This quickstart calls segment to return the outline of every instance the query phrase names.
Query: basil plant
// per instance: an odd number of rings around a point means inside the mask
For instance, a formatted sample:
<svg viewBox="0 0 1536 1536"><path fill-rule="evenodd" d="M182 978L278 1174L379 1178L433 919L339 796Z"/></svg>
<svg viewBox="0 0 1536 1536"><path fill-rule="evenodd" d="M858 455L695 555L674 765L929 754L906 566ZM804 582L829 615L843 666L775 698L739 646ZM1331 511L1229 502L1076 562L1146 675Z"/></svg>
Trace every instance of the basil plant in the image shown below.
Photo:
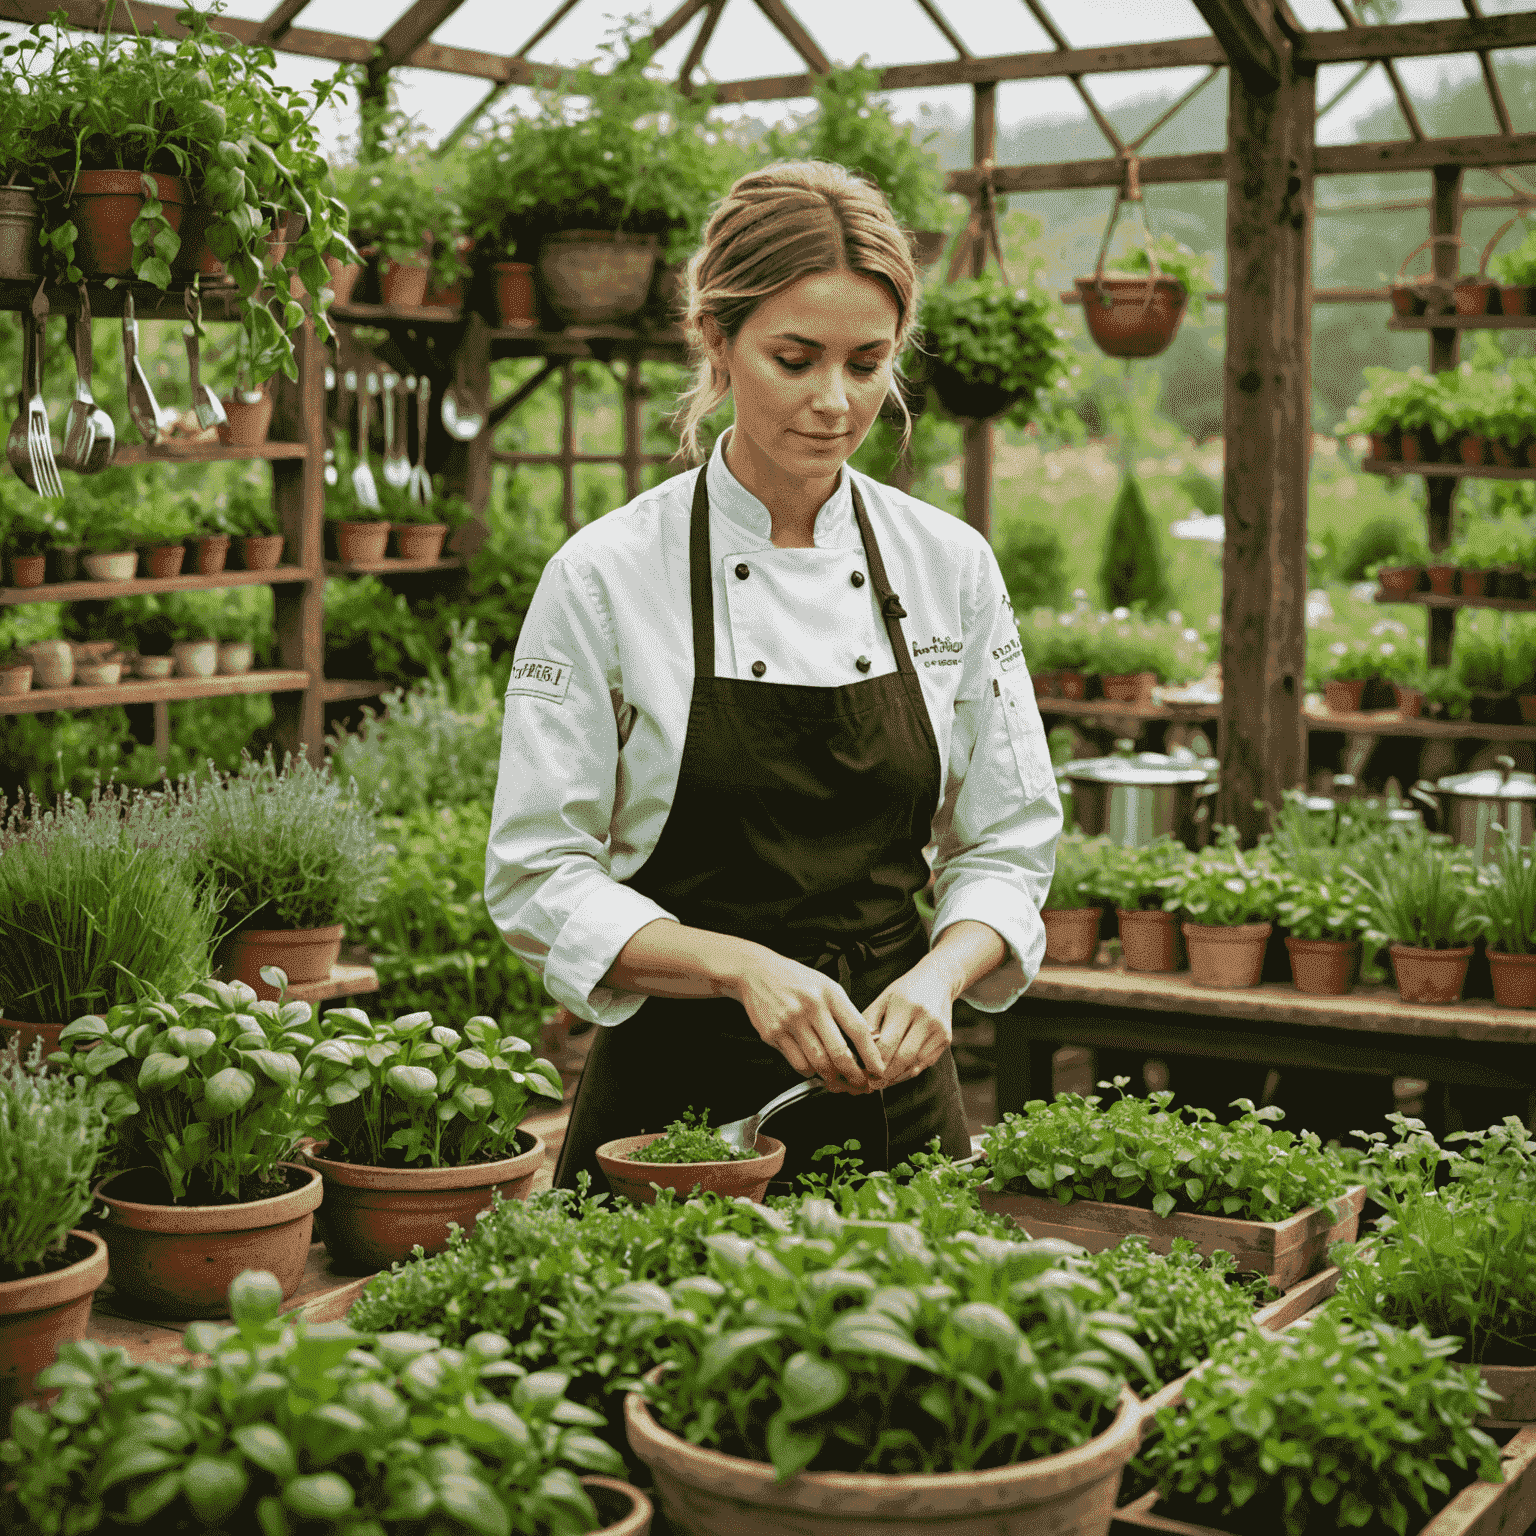
<svg viewBox="0 0 1536 1536"><path fill-rule="evenodd" d="M303 1070L306 1083L321 1108L328 1157L366 1165L420 1168L463 1166L513 1155L519 1124L536 1098L561 1102L564 1089L557 1069L517 1035L503 1033L498 1021L483 1015L469 1019L462 1031L434 1023L431 1012L414 1012L391 1021L373 1020L359 1008L329 1009L322 1018L322 1038L309 1049Z"/></svg>

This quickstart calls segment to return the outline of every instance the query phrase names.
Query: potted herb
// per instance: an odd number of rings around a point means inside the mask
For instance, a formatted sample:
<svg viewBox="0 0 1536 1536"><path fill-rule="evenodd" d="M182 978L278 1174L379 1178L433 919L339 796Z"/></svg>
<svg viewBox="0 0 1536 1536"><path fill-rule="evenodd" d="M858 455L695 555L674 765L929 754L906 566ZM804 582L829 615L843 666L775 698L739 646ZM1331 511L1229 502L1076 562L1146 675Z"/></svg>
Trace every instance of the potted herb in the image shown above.
<svg viewBox="0 0 1536 1536"><path fill-rule="evenodd" d="M1426 670L1422 687L1424 713L1432 718L1456 720L1466 718L1470 712L1471 692L1451 667L1431 667Z"/></svg>
<svg viewBox="0 0 1536 1536"><path fill-rule="evenodd" d="M385 558L392 525L392 512L399 512L403 518L409 515L408 493L393 489L380 477L374 477L375 495L368 503L359 498L352 478L356 461L349 438L339 430L333 434L337 484L327 487L324 502L324 518L332 534L337 558L347 565L374 566ZM358 388L359 423L365 422L369 400L378 394L378 377L369 375L367 389ZM359 438L367 438L366 424L359 426Z"/></svg>
<svg viewBox="0 0 1536 1536"><path fill-rule="evenodd" d="M1040 912L1046 935L1045 962L1051 964L1090 965L1098 953L1101 908L1094 903L1099 894L1097 882L1100 868L1110 846L1105 839L1088 839L1076 831L1063 834L1057 844L1052 885Z"/></svg>
<svg viewBox="0 0 1536 1536"><path fill-rule="evenodd" d="M1244 988L1257 986L1280 897L1279 882L1262 855L1243 855L1234 828L1222 828L1216 845L1187 861L1165 887L1164 910L1186 914L1180 928L1187 943L1191 975L1196 984L1220 988Z"/></svg>
<svg viewBox="0 0 1536 1536"><path fill-rule="evenodd" d="M204 981L168 1002L146 989L138 1000L74 1020L60 1035L66 1067L112 1085L111 1113L132 1118L126 1170L103 1181L94 1193L110 1212L103 1228L116 1293L160 1315L186 1318L219 1315L232 1280L255 1262L274 1271L288 1296L301 1282L322 1187L319 1173L291 1161L302 1129L297 1049L308 1040L309 1004L293 1003L281 1010L243 985Z"/></svg>
<svg viewBox="0 0 1536 1536"><path fill-rule="evenodd" d="M666 1360L625 1403L631 1446L652 1471L664 1510L687 1510L687 1525L698 1534L836 1525L855 1536L907 1525L939 1532L976 1530L979 1509L995 1528L1023 1533L1107 1531L1124 1462L1135 1450L1140 1425L1126 1376L1151 1377L1146 1354L1099 1309L1102 1292L1081 1257L966 1232L931 1246L916 1227L845 1220L827 1203L801 1217L801 1230L715 1241L705 1277L663 1288L651 1283L624 1286L612 1298L616 1310L649 1318L667 1343Z"/></svg>
<svg viewBox="0 0 1536 1536"><path fill-rule="evenodd" d="M140 490L140 499L134 509L133 519L147 574L155 579L180 575L186 553L185 541L193 534L197 523L188 499L175 495L163 482L157 481Z"/></svg>
<svg viewBox="0 0 1536 1536"><path fill-rule="evenodd" d="M246 756L237 772L187 783L184 791L189 815L202 849L198 875L215 893L231 938L226 965L229 974L267 997L277 995L261 974L268 965L282 970L290 983L304 984L327 980L338 956L345 926L363 923L374 899L384 856L373 812L363 804L354 786L344 786L330 773L295 755L279 766L270 750L260 761Z"/></svg>
<svg viewBox="0 0 1536 1536"><path fill-rule="evenodd" d="M1453 1003L1459 999L1474 946L1461 942L1473 925L1468 898L1474 872L1464 851L1423 835L1362 845L1353 851L1345 872L1356 881L1370 915L1369 940L1389 946L1398 988L1403 1001L1417 1003Z"/></svg>
<svg viewBox="0 0 1536 1536"><path fill-rule="evenodd" d="M1112 263L1109 276L1102 267L1092 276L1075 280L1091 337L1103 352L1115 358L1145 358L1161 354L1171 342L1191 301L1198 317L1204 294L1211 289L1210 256L1199 256L1168 235L1134 249Z"/></svg>
<svg viewBox="0 0 1536 1536"><path fill-rule="evenodd" d="M377 260L382 304L411 308L422 305L430 279L440 288L461 280L465 270L454 238L462 232L462 217L451 193L430 163L403 147L336 173L337 194L349 207L351 239Z"/></svg>
<svg viewBox="0 0 1536 1536"><path fill-rule="evenodd" d="M47 550L57 539L69 537L69 529L61 514L61 506L52 499L38 496L25 489L19 480L9 478L0 484L0 537L3 541L9 585L20 588L33 588L43 584L47 574Z"/></svg>
<svg viewBox="0 0 1536 1536"><path fill-rule="evenodd" d="M260 367L263 361L248 335L243 331L236 334L232 351L221 362L219 370L225 377L219 391L225 420L218 428L219 440L228 445L247 448L259 448L267 442L275 407L275 396L271 382L271 367Z"/></svg>
<svg viewBox="0 0 1536 1536"><path fill-rule="evenodd" d="M1367 575L1372 576L1378 581L1384 600L1402 600L1419 589L1421 581L1425 578L1425 566L1428 559L1427 546L1420 536L1412 536L1404 543L1396 563L1380 563L1367 570Z"/></svg>
<svg viewBox="0 0 1536 1536"><path fill-rule="evenodd" d="M1472 1477L1500 1481L1498 1446L1474 1425L1491 1396L1469 1369L1450 1362L1458 1341L1376 1323L1359 1327L1326 1310L1278 1333L1249 1330L1218 1351L1210 1368L1189 1378L1178 1406L1160 1411L1136 1466L1158 1489L1132 1504L1121 1518L1138 1529L1142 1511L1157 1519L1157 1529L1183 1534L1193 1529L1298 1536L1307 1531L1416 1528Z"/></svg>
<svg viewBox="0 0 1536 1536"><path fill-rule="evenodd" d="M66 794L48 808L36 803L6 806L0 820L0 1027L17 1036L24 1054L40 1039L46 1052L54 1049L65 1024L85 1012L103 1012L134 997L142 985L174 995L207 972L218 919L215 902L193 885L198 842L159 798L115 786L97 791L88 801Z"/></svg>
<svg viewBox="0 0 1536 1536"><path fill-rule="evenodd" d="M752 1151L736 1150L709 1126L709 1115L690 1109L660 1132L616 1139L599 1146L596 1156L614 1194L648 1205L657 1199L657 1186L684 1194L698 1191L763 1201L769 1184L784 1163L785 1144L760 1133Z"/></svg>
<svg viewBox="0 0 1536 1536"><path fill-rule="evenodd" d="M1401 451L1404 462L1438 462L1455 430L1451 393L1456 374L1426 375L1414 369L1396 396L1397 426L1401 435Z"/></svg>
<svg viewBox="0 0 1536 1536"><path fill-rule="evenodd" d="M1530 848L1498 826L1500 838L1494 858L1479 868L1476 885L1471 894L1471 907L1475 924L1486 940L1496 1005L1514 1008L1536 1008L1536 870Z"/></svg>
<svg viewBox="0 0 1536 1536"><path fill-rule="evenodd" d="M103 497L93 502L81 516L79 531L83 548L81 559L85 574L91 580L105 582L131 580L136 573L139 557L135 544L136 538L135 510L131 501L116 501Z"/></svg>
<svg viewBox="0 0 1536 1536"><path fill-rule="evenodd" d="M1098 890L1116 906L1120 940L1127 966L1133 971L1170 972L1181 968L1179 933L1175 918L1163 905L1170 880L1176 880L1191 856L1180 842L1165 836L1152 843L1137 847L1105 847L1097 880Z"/></svg>
<svg viewBox="0 0 1536 1536"><path fill-rule="evenodd" d="M1309 1131L1294 1134L1275 1127L1284 1112L1274 1105L1257 1111L1249 1100L1234 1101L1242 1116L1223 1126L1209 1109L1174 1105L1172 1093L1127 1097L1122 1077L1113 1083L1122 1096L1105 1106L1100 1098L1061 1093L1051 1104L1035 1100L984 1132L983 1149L992 1178L982 1192L985 1207L1009 1215L1035 1237L1057 1237L1096 1249L1112 1246L1133 1231L1166 1253L1176 1238L1189 1238L1203 1255L1222 1248L1233 1255L1240 1270L1261 1273L1282 1290L1323 1265L1331 1242L1356 1236L1365 1187L1351 1184L1342 1159Z"/></svg>
<svg viewBox="0 0 1536 1536"><path fill-rule="evenodd" d="M1378 647L1375 668L1377 676L1391 685L1398 714L1405 718L1417 718L1422 714L1427 669L1422 652L1406 645L1384 640Z"/></svg>
<svg viewBox="0 0 1536 1536"><path fill-rule="evenodd" d="M506 1360L508 1340L483 1332L461 1349L445 1349L420 1333L375 1337L339 1323L313 1325L279 1314L281 1290L271 1274L251 1270L229 1287L228 1304L235 1326L199 1323L186 1330L186 1349L200 1356L146 1365L118 1347L68 1343L42 1383L58 1396L46 1407L23 1407L0 1450L7 1485L0 1517L8 1529L37 1531L39 1536L149 1522L166 1531L313 1532L367 1531L392 1536L430 1529L444 1536L551 1536L602 1530L613 1536L640 1536L641 1522L608 1526L581 1473L623 1473L623 1460L592 1433L602 1418L567 1398L568 1378L556 1372L522 1374ZM624 1505L650 1513L645 1497L619 1483Z"/></svg>
<svg viewBox="0 0 1536 1536"><path fill-rule="evenodd" d="M24 82L46 57L46 44L35 32L12 38L13 51L0 65L0 280L17 281L36 276L41 271L41 254L39 246L40 211L31 185L37 163L35 139L38 123L38 99Z"/></svg>
<svg viewBox="0 0 1536 1536"><path fill-rule="evenodd" d="M1064 374L1063 356L1047 295L1029 287L1013 288L997 273L991 270L979 277L937 285L924 294L921 313L925 376L941 403L952 415L972 419L989 419L1007 412L1014 425L1025 426L1039 411L1042 397Z"/></svg>
<svg viewBox="0 0 1536 1536"><path fill-rule="evenodd" d="M433 488L434 495L424 503L417 503L407 493L390 497L386 509L390 514L390 526L399 559L420 562L434 562L442 557L444 543L449 534L471 518L473 514L463 498L444 493L440 478Z"/></svg>
<svg viewBox="0 0 1536 1536"><path fill-rule="evenodd" d="M1285 940L1296 989L1312 995L1337 996L1350 992L1360 952L1359 937L1370 927L1370 912L1356 884L1340 867L1341 859L1330 850L1303 857L1300 850L1289 849L1284 859L1275 861L1280 894L1276 914L1286 930Z"/></svg>
<svg viewBox="0 0 1536 1536"><path fill-rule="evenodd" d="M1101 684L1105 698L1113 701L1150 706L1153 702L1153 690L1165 671L1166 643L1156 627L1127 621L1101 625L1094 646L1094 662L1101 675Z"/></svg>
<svg viewBox="0 0 1536 1536"><path fill-rule="evenodd" d="M450 1223L469 1231L496 1191L505 1199L525 1198L544 1159L544 1143L518 1126L538 1097L560 1103L564 1089L557 1069L487 1015L470 1019L461 1031L435 1023L427 1011L375 1023L359 1008L327 1011L320 1038L302 1054L306 1089L324 1107L318 1142L305 1156L323 1174L326 1190L322 1230L334 1267L349 1273L371 1273L408 1258L418 1246L429 1255L447 1248Z"/></svg>
<svg viewBox="0 0 1536 1536"><path fill-rule="evenodd" d="M107 1277L107 1249L98 1235L75 1229L91 1207L91 1173L109 1138L109 1125L93 1080L43 1072L41 1051L24 1060L13 1042L0 1051L0 1420L7 1420L16 1403L30 1396L34 1378L66 1340L84 1338L94 1292Z"/></svg>
<svg viewBox="0 0 1536 1536"><path fill-rule="evenodd" d="M1308 657L1308 687L1322 686L1326 708L1333 713L1353 714L1361 711L1366 685L1376 673L1377 658L1372 647L1366 643L1337 640L1329 644L1325 653L1314 662Z"/></svg>
<svg viewBox="0 0 1536 1536"><path fill-rule="evenodd" d="M269 488L257 486L247 481L240 481L214 503L218 527L225 535L238 540L241 567L253 571L274 569L281 563L285 541L282 525Z"/></svg>
<svg viewBox="0 0 1536 1536"><path fill-rule="evenodd" d="M1367 368L1363 371L1366 383L1355 403L1346 414L1340 430L1350 435L1366 435L1369 439L1369 457L1379 462L1396 462L1402 458L1399 397L1413 375L1386 368Z"/></svg>

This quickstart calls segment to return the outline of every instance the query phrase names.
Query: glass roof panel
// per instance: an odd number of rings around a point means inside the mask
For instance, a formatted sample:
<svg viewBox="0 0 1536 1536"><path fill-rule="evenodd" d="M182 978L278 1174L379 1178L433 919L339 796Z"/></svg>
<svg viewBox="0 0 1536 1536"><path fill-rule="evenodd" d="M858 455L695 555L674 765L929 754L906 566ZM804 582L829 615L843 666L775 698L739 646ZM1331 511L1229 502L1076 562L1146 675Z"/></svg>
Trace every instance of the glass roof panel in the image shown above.
<svg viewBox="0 0 1536 1536"><path fill-rule="evenodd" d="M366 4L359 0L310 0L293 24L306 29L378 40L405 11L412 0L369 0ZM267 7L264 14L274 7Z"/></svg>
<svg viewBox="0 0 1536 1536"><path fill-rule="evenodd" d="M922 63L956 58L953 47L914 0L883 0L877 35L872 35L869 10L861 5L802 7L802 19L825 53L836 62L849 65L865 55L881 64ZM721 30L732 23L731 9L726 10Z"/></svg>

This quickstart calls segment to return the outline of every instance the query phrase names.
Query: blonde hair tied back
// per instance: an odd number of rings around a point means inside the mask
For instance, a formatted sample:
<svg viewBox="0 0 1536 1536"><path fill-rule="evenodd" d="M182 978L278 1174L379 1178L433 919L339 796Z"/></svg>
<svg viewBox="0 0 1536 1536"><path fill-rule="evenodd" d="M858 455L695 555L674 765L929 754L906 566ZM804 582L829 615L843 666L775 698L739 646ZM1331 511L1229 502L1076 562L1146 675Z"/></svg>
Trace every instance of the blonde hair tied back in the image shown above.
<svg viewBox="0 0 1536 1536"><path fill-rule="evenodd" d="M708 222L703 243L688 264L685 280L684 332L695 370L690 388L681 396L675 418L681 442L679 457L700 460L699 427L729 392L729 377L711 356L702 325L710 316L728 342L733 340L759 303L806 276L844 269L882 283L898 306L896 357L905 349L916 321L917 274L908 238L879 188L842 166L818 161L781 162L745 175L734 184ZM911 425L894 361L890 397L904 421L903 448L910 433Z"/></svg>

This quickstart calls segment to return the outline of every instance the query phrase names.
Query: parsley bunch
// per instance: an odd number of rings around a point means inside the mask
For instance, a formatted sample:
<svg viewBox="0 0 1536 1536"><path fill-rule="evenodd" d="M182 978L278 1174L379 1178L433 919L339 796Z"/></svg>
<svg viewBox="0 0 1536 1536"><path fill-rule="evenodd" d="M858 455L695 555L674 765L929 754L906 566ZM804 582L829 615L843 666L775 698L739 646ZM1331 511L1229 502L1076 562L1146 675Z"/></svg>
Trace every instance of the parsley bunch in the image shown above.
<svg viewBox="0 0 1536 1536"><path fill-rule="evenodd" d="M754 1159L760 1155L754 1150L739 1150L733 1147L716 1131L710 1129L708 1112L696 1112L691 1106L679 1119L669 1123L661 1138L636 1151L631 1161L660 1164L691 1164Z"/></svg>
<svg viewBox="0 0 1536 1536"><path fill-rule="evenodd" d="M1233 828L1222 828L1216 844L1202 851L1162 884L1166 894L1163 904L1166 911L1181 912L1192 922L1211 926L1234 926L1274 919L1282 891L1274 870L1262 855L1243 855Z"/></svg>

